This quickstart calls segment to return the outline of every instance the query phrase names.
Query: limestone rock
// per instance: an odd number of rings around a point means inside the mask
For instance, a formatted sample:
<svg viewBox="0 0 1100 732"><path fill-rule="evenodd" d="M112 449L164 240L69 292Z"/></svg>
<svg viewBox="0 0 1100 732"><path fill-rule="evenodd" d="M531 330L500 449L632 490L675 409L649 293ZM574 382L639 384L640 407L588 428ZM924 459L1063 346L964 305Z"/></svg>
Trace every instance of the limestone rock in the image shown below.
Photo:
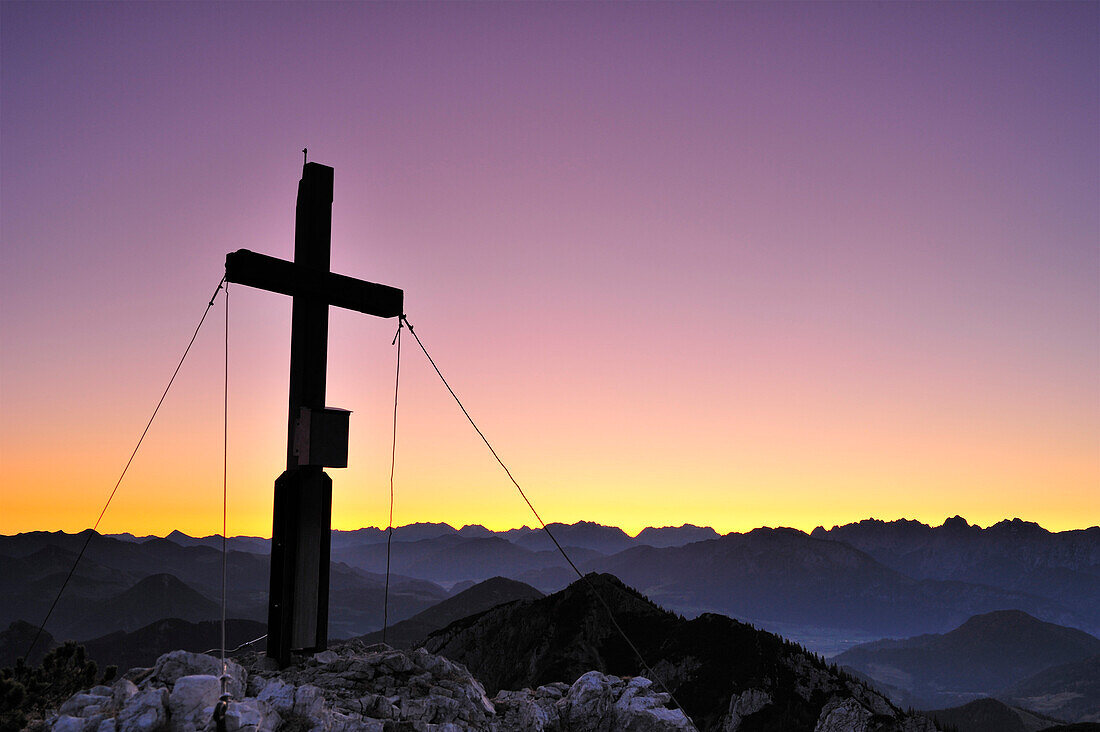
<svg viewBox="0 0 1100 732"><path fill-rule="evenodd" d="M121 678L115 684L111 692L111 702L110 707L112 711L116 712L124 707L127 701L138 692L136 685L127 678Z"/></svg>
<svg viewBox="0 0 1100 732"><path fill-rule="evenodd" d="M692 728L682 711L668 708L669 697L644 678L624 679L594 671L584 674L571 685L560 682L518 691L502 691L491 701L480 682L462 665L420 649L400 652L384 645L368 646L355 642L318 654L279 671L257 654L245 658L246 667L234 662L229 665L231 699L225 722L230 732L274 732L287 728L326 732L409 730L417 732L517 732L530 730L548 732L685 732ZM154 667L126 674L112 687L100 687L72 696L47 728L64 732L208 732L213 729L212 712L220 694L220 661L214 657L178 651L161 656Z"/></svg>
<svg viewBox="0 0 1100 732"><path fill-rule="evenodd" d="M727 717L722 728L723 732L736 732L740 729L742 721L747 717L758 712L773 702L771 695L761 689L750 689L732 697Z"/></svg>
<svg viewBox="0 0 1100 732"><path fill-rule="evenodd" d="M130 697L118 715L118 726L119 732L152 732L160 729L166 725L167 721L168 689L161 687L152 687L139 692Z"/></svg>
<svg viewBox="0 0 1100 732"><path fill-rule="evenodd" d="M539 699L527 689L523 691L501 691L493 700L497 713L498 719L502 729L521 729L540 732L557 728L560 717L560 711L554 704L554 699L545 698Z"/></svg>
<svg viewBox="0 0 1100 732"><path fill-rule="evenodd" d="M85 720L79 717L74 717L66 714L62 714L54 721L51 729L57 732L83 732L84 728Z"/></svg>
<svg viewBox="0 0 1100 732"><path fill-rule="evenodd" d="M687 732L695 730L682 710L669 708L665 706L670 700L669 694L656 692L651 681L642 677L635 677L628 682L620 697L614 704L614 728L626 732L656 732L660 730L680 730Z"/></svg>
<svg viewBox="0 0 1100 732"><path fill-rule="evenodd" d="M842 701L834 700L827 703L823 709L813 732L871 732L873 714L855 699L849 698Z"/></svg>
<svg viewBox="0 0 1100 732"><path fill-rule="evenodd" d="M582 730L605 732L686 732L694 729L682 710L666 708L670 696L656 691L650 680L640 677L627 680L593 671L583 675L571 686L559 683L542 686L536 690L502 691L493 700L497 713L497 730L565 731Z"/></svg>
<svg viewBox="0 0 1100 732"><path fill-rule="evenodd" d="M151 678L167 685L173 685L180 677L196 675L210 675L220 679L222 671L221 660L212 656L184 651L174 651L160 656L154 666ZM226 671L230 678L227 686L228 692L233 698L243 698L247 684L247 674L237 662L227 658Z"/></svg>
<svg viewBox="0 0 1100 732"><path fill-rule="evenodd" d="M295 687L277 678L268 680L260 678L256 683L250 685L250 689L260 687L250 693L274 710L281 713L289 713L293 711L295 700Z"/></svg>
<svg viewBox="0 0 1100 732"><path fill-rule="evenodd" d="M85 718L100 712L102 708L110 704L110 697L106 695L94 694L90 693L77 693L62 704L59 710L59 715L80 718Z"/></svg>
<svg viewBox="0 0 1100 732"><path fill-rule="evenodd" d="M221 686L218 677L210 675L192 675L178 678L175 683L169 696L168 706L171 732L191 732L211 727L213 709L221 694Z"/></svg>
<svg viewBox="0 0 1100 732"><path fill-rule="evenodd" d="M578 678L570 688L563 702L562 721L567 728L579 732L607 732L611 725L612 687L615 681L622 681L616 677L609 677L597 671L591 671Z"/></svg>
<svg viewBox="0 0 1100 732"><path fill-rule="evenodd" d="M241 701L230 704L226 715L226 727L229 732L275 732L279 727L282 721L280 714L262 702L255 699L246 699Z"/></svg>

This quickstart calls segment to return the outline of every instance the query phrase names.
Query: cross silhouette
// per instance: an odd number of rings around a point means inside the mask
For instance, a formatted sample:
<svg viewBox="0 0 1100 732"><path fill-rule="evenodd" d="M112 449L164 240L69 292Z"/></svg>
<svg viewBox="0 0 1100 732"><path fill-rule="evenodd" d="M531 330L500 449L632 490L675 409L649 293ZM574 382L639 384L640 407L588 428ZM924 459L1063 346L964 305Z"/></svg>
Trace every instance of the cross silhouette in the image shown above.
<svg viewBox="0 0 1100 732"><path fill-rule="evenodd" d="M336 306L383 318L402 316L403 291L330 272L331 207L333 195L333 167L305 162L299 185L296 210L294 262L241 249L226 256L226 281L288 295L293 298L290 371L287 467L275 482L268 623L267 653L285 667L290 661L292 652L314 652L327 647L332 480L322 468L347 466L348 412L325 407L329 306Z"/></svg>

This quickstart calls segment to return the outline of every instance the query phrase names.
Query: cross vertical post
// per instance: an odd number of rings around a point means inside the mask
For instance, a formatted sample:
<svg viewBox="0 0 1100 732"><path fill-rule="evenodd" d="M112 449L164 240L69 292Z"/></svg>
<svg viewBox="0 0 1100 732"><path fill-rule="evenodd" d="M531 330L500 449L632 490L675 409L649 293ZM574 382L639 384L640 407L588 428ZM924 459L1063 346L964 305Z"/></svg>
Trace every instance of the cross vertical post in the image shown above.
<svg viewBox="0 0 1100 732"><path fill-rule="evenodd" d="M333 198L333 168L306 161L299 185L295 224L295 251L293 263L242 249L225 256L226 281L291 296L293 300L286 469L275 482L271 555L267 653L284 667L290 663L292 652L315 652L327 647L332 482L323 467L347 467L348 412L325 407L329 306L336 306L378 317L395 318L403 314L402 290L330 272L331 209Z"/></svg>
<svg viewBox="0 0 1100 732"><path fill-rule="evenodd" d="M295 449L296 432L303 417L303 408L321 410L325 406L327 366L328 302L316 297L297 295L293 296L287 453L287 469L275 482L270 577L267 653L282 665L289 663L291 650L316 651L327 648L327 634L332 480L318 465L300 465ZM315 163L305 163L298 191L295 226L294 265L325 274L330 270L333 168Z"/></svg>

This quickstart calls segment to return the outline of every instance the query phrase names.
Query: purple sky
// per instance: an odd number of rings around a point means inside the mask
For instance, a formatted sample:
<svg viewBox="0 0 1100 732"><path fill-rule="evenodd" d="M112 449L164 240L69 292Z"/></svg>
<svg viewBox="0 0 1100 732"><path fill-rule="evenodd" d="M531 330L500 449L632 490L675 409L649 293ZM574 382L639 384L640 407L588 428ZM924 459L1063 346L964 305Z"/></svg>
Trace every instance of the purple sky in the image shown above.
<svg viewBox="0 0 1100 732"><path fill-rule="evenodd" d="M629 527L690 521L730 531L767 523L810 527L872 516L938 520L957 512L984 523L1015 514L1061 529L1100 521L1100 5L1093 3L686 4L4 3L0 7L0 239L0 387L5 503L0 531L85 527L98 511L220 275L225 252L243 247L289 258L301 147L335 170L333 269L405 288L408 314L474 411L531 484L550 520L594 519ZM530 523L421 362L409 356L400 518L509 526ZM107 530L201 529L209 511L163 497L220 477L220 315L201 341ZM233 470L242 531L268 532L270 487L283 455L289 304L284 298L236 289L233 294ZM337 525L377 524L382 518L392 379L391 324L334 312L329 403L353 409L352 469L338 474Z"/></svg>

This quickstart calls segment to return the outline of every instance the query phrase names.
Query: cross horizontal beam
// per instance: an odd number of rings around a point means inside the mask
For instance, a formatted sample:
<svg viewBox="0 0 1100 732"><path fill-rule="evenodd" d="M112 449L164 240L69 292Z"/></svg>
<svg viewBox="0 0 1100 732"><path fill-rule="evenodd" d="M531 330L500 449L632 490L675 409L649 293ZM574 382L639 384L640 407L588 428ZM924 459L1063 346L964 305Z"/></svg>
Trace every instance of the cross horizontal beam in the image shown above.
<svg viewBox="0 0 1100 732"><path fill-rule="evenodd" d="M284 260L242 249L226 255L226 281L292 296L299 296L315 299L331 305L379 317L399 317L403 311L403 290L338 274L308 268Z"/></svg>

